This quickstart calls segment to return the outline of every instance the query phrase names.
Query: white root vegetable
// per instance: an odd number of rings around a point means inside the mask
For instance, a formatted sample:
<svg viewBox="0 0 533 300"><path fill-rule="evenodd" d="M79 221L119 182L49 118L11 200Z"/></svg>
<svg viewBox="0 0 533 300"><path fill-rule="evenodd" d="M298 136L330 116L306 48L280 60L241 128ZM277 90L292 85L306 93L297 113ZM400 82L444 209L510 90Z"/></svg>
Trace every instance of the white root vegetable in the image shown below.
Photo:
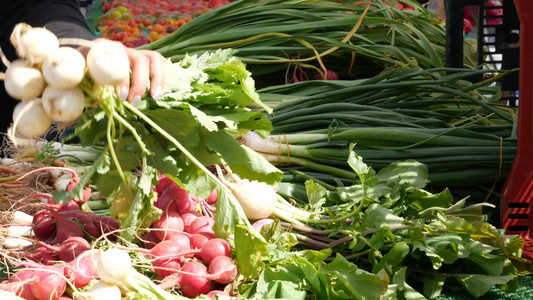
<svg viewBox="0 0 533 300"><path fill-rule="evenodd" d="M12 292L4 291L0 290L0 299L7 300L23 300L25 299L18 296L14 293Z"/></svg>
<svg viewBox="0 0 533 300"><path fill-rule="evenodd" d="M45 87L45 81L40 70L31 66L29 62L21 59L17 59L11 63L9 67L6 70L4 83L7 94L13 98L19 100L30 99L38 97L41 95Z"/></svg>
<svg viewBox="0 0 533 300"><path fill-rule="evenodd" d="M109 41L104 41L93 44L87 55L87 67L90 75L94 80L96 82L103 85L117 85L125 81L129 76L130 66L128 57L123 46L115 42Z"/></svg>
<svg viewBox="0 0 533 300"><path fill-rule="evenodd" d="M51 125L51 119L42 107L41 103L33 100L23 100L16 105L13 112L14 128L20 134L28 138L40 137L48 131Z"/></svg>
<svg viewBox="0 0 533 300"><path fill-rule="evenodd" d="M100 280L108 283L115 284L121 281L127 277L132 270L132 263L131 259L129 255L126 251L114 248L104 251L100 254L100 258L97 264L97 272Z"/></svg>
<svg viewBox="0 0 533 300"><path fill-rule="evenodd" d="M7 234L12 237L27 237L33 235L32 227L31 226L19 225L10 225L7 230Z"/></svg>
<svg viewBox="0 0 533 300"><path fill-rule="evenodd" d="M103 299L112 300L121 300L121 292L118 286L114 284L103 281L100 280L92 285L90 289L86 292L77 292L73 294L73 299L78 300L99 300Z"/></svg>
<svg viewBox="0 0 533 300"><path fill-rule="evenodd" d="M33 244L30 240L13 237L5 237L2 241L2 247L6 249L20 249L29 246L33 245ZM0 298L0 299L4 299L2 298Z"/></svg>
<svg viewBox="0 0 533 300"><path fill-rule="evenodd" d="M250 181L246 179L241 179L236 175L226 166L226 170L234 182L226 180L221 171L220 167L217 165L217 170L220 181L228 187L240 204L247 218L251 220L255 220L267 218L273 214L277 206L277 194L274 187L263 182L254 181Z"/></svg>
<svg viewBox="0 0 533 300"><path fill-rule="evenodd" d="M22 58L29 60L33 64L42 63L47 56L59 47L59 42L56 36L50 31L42 27L33 27L25 23L19 23L14 28L10 37L10 41L16 50L17 55Z"/></svg>
<svg viewBox="0 0 533 300"><path fill-rule="evenodd" d="M12 223L22 225L31 225L33 221L33 216L21 211L14 211L12 215Z"/></svg>
<svg viewBox="0 0 533 300"><path fill-rule="evenodd" d="M86 64L85 59L81 53L75 49L70 47L59 47L45 58L43 62L42 69L43 75L45 80L48 85L56 88L67 89L73 88L79 85L85 75L86 69Z"/></svg>
<svg viewBox="0 0 533 300"><path fill-rule="evenodd" d="M80 88L76 87L68 89L62 89L49 86L45 88L42 97L42 106L44 110L48 115L52 121L67 123L77 120L82 115L85 104L85 97L83 92Z"/></svg>

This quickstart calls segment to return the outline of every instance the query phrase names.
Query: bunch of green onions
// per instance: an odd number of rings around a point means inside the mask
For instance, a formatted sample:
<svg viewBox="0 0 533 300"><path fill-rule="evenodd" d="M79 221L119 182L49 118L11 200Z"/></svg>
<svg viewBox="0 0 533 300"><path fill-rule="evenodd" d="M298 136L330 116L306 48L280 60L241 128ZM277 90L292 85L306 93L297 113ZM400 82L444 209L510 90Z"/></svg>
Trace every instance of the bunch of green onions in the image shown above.
<svg viewBox="0 0 533 300"><path fill-rule="evenodd" d="M397 66L420 67L425 69L442 67L445 57L445 33L443 20L413 0L403 1L415 7L415 10L400 10L384 1L376 0L352 1L304 0L277 0L273 1L241 0L199 16L167 36L166 36L141 48L155 50L175 61L184 57L187 53L192 54L224 48L231 48L238 51L237 57L245 63L260 86L311 79L315 74L323 74L328 70L333 70L342 78L349 79L371 77L390 67ZM475 66L475 48L465 39L465 66Z"/></svg>
<svg viewBox="0 0 533 300"><path fill-rule="evenodd" d="M347 162L350 144L355 143L354 151L363 158L367 164L378 170L393 162L412 159L428 165L430 184L437 186L463 186L483 184L494 184L505 177L513 162L516 151L515 118L516 109L500 103L501 90L492 83L508 73L503 73L477 83L472 83L466 79L487 71L472 69L432 69L428 70L412 69L391 70L373 78L351 81L313 81L269 87L258 91L264 101L275 105L273 113L269 118L273 125L273 131L266 140L249 134L244 142L283 170L302 170L312 172L314 177L326 180L328 176L348 183L354 180L353 173Z"/></svg>

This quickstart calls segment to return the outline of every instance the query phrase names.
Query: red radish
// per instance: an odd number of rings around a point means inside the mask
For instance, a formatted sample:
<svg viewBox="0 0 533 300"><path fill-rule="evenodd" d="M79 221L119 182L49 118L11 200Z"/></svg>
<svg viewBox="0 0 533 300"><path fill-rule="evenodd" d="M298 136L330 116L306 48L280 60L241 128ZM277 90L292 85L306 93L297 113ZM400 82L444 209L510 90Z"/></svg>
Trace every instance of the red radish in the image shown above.
<svg viewBox="0 0 533 300"><path fill-rule="evenodd" d="M81 288L86 286L94 279L98 279L98 274L96 268L97 263L99 258L99 252L96 250L89 250L84 252L79 255L73 260L68 263L64 270L64 274L66 278L72 282L76 288Z"/></svg>
<svg viewBox="0 0 533 300"><path fill-rule="evenodd" d="M237 267L231 258L227 256L218 256L213 259L210 263L208 268L209 274L212 275L211 279L219 283L226 284L232 282L236 278L237 274Z"/></svg>
<svg viewBox="0 0 533 300"><path fill-rule="evenodd" d="M214 233L214 229L213 228L215 221L214 219L208 216L200 216L193 220L189 227L188 232L192 234L204 232L210 233Z"/></svg>
<svg viewBox="0 0 533 300"><path fill-rule="evenodd" d="M325 74L324 73L325 77L321 74L319 73L315 76L315 80L339 80L339 77L337 73L332 70L328 69L326 69Z"/></svg>
<svg viewBox="0 0 533 300"><path fill-rule="evenodd" d="M160 181L158 183L155 187L155 189L158 195L162 195L163 192L169 187L175 185L177 185L177 183L165 175L161 175L158 180Z"/></svg>
<svg viewBox="0 0 533 300"><path fill-rule="evenodd" d="M161 218L153 223L152 226L155 230L154 231L157 237L162 240L166 240L171 238L172 236L180 234L184 229L184 224L182 219L179 213L172 211L168 211L162 215Z"/></svg>
<svg viewBox="0 0 533 300"><path fill-rule="evenodd" d="M9 281L5 281L0 283L0 290L12 292L18 296L24 299L29 300L39 300L35 296L31 290L31 284L35 279L33 270L21 269L14 274L9 279Z"/></svg>
<svg viewBox="0 0 533 300"><path fill-rule="evenodd" d="M165 278L178 272L181 266L181 260L167 259L157 259L152 263L154 270L154 271L159 277L164 278Z"/></svg>
<svg viewBox="0 0 533 300"><path fill-rule="evenodd" d="M206 199L206 201L207 203L212 205L216 203L218 199L218 189L214 188L210 194Z"/></svg>
<svg viewBox="0 0 533 300"><path fill-rule="evenodd" d="M149 231L141 237L143 243L143 247L147 249L151 249L160 242L162 241L156 236L154 231Z"/></svg>
<svg viewBox="0 0 533 300"><path fill-rule="evenodd" d="M212 281L207 278L207 267L199 261L189 261L183 265L177 278L177 280L179 283L179 287L184 296L194 298L198 296L203 294L207 294L212 288Z"/></svg>
<svg viewBox="0 0 533 300"><path fill-rule="evenodd" d="M75 236L69 238L64 241L58 249L58 257L65 262L69 262L75 259L79 255L84 252L91 249L89 242L82 237Z"/></svg>
<svg viewBox="0 0 533 300"><path fill-rule="evenodd" d="M209 264L215 258L219 256L231 256L231 247L228 241L220 238L215 238L206 242L200 250L199 254L202 260Z"/></svg>
<svg viewBox="0 0 533 300"><path fill-rule="evenodd" d="M32 228L34 232L35 236L43 240L46 240L52 237L56 230L56 224L52 216L49 211L45 210L41 210L36 212L33 219L33 226Z"/></svg>
<svg viewBox="0 0 533 300"><path fill-rule="evenodd" d="M171 185L163 192L154 205L164 211L175 211L180 212L191 211L196 209L198 203L194 196L189 194L185 189L178 185Z"/></svg>
<svg viewBox="0 0 533 300"><path fill-rule="evenodd" d="M64 204L60 204L58 209L57 210L58 212L73 211L78 211L80 210L79 206L77 202L73 200L70 201Z"/></svg>
<svg viewBox="0 0 533 300"><path fill-rule="evenodd" d="M63 276L64 272L64 267L60 266L45 270L37 270L35 273L37 278L30 286L33 293L37 299L42 300L56 300L65 292L66 286L66 281Z"/></svg>
<svg viewBox="0 0 533 300"><path fill-rule="evenodd" d="M199 233L195 233L190 237L190 241L191 249L201 249L205 244L208 241L216 237L217 236L213 233L203 232Z"/></svg>
<svg viewBox="0 0 533 300"><path fill-rule="evenodd" d="M95 216L93 220L94 223L100 232L101 235L107 235L110 240L115 240L117 236L115 234L111 235L108 235L112 232L117 230L120 229L120 223L115 219L111 217L105 216Z"/></svg>
<svg viewBox="0 0 533 300"><path fill-rule="evenodd" d="M60 260L57 254L57 251L53 250L48 247L40 247L30 252L24 252L23 257L30 260L34 262L40 263L44 265L50 265L55 263Z"/></svg>
<svg viewBox="0 0 533 300"><path fill-rule="evenodd" d="M56 223L56 228L57 228L54 240L50 244L61 244L66 240L71 237L83 237L83 231L79 224L74 221L64 217L54 210L53 209L49 209L53 216Z"/></svg>
<svg viewBox="0 0 533 300"><path fill-rule="evenodd" d="M184 231L189 232L189 229L190 225L196 218L201 216L201 214L195 211L187 211L180 214L184 224Z"/></svg>

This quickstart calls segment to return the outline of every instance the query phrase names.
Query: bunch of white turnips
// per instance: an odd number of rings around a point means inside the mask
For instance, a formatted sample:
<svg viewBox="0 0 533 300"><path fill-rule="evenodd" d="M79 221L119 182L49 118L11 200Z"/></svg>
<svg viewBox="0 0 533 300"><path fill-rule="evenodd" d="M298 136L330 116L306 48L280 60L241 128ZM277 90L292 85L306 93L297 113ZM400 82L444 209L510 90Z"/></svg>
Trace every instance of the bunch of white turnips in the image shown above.
<svg viewBox="0 0 533 300"><path fill-rule="evenodd" d="M33 27L24 23L18 23L11 34L10 40L14 47L19 58L11 62L2 57L7 69L4 75L4 83L7 94L15 99L20 100L13 112L13 125L10 129L27 138L33 138L42 136L50 129L52 122L69 123L77 120L82 114L85 107L85 94L79 85L87 74L93 79L96 84L117 86L128 78L130 70L129 60L123 46L115 42L109 41L102 41L96 42L67 39L59 39L50 31L42 27ZM91 47L85 58L78 50L65 44L85 45Z"/></svg>

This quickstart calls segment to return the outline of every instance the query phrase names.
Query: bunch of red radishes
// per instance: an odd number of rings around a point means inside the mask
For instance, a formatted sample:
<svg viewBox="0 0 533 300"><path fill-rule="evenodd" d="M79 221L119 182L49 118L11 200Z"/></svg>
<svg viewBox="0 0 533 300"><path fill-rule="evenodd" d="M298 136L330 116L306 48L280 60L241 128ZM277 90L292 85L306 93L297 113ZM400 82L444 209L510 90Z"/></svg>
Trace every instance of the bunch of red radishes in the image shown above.
<svg viewBox="0 0 533 300"><path fill-rule="evenodd" d="M16 106L13 112L14 130L25 137L32 138L41 136L47 132L51 126L52 122L69 123L79 119L85 107L85 93L79 85L86 76L87 71L92 79L98 84L114 86L125 81L129 75L130 66L128 57L123 47L119 44L111 41L94 43L83 41L67 41L77 43L91 45L86 58L77 49L67 46L62 46L62 42L50 31L41 27L33 27L24 23L19 23L15 27L10 38L19 58L11 63L6 60L7 69L4 75L4 83L6 91L11 97L20 101Z"/></svg>
<svg viewBox="0 0 533 300"><path fill-rule="evenodd" d="M148 233L143 237L144 243L144 248L138 250L151 257L154 272L164 280L159 286L165 289L178 288L186 297L195 297L202 294L219 293L237 277L237 267L232 258L232 250L228 240L217 238L213 230L214 218L206 214L202 215L197 211L204 211L209 210L209 206L215 204L217 200L217 190L215 189L207 199L200 200L195 196L190 194L184 189L165 176L161 176L156 190L159 195L155 205L163 211L161 218L153 223Z"/></svg>

